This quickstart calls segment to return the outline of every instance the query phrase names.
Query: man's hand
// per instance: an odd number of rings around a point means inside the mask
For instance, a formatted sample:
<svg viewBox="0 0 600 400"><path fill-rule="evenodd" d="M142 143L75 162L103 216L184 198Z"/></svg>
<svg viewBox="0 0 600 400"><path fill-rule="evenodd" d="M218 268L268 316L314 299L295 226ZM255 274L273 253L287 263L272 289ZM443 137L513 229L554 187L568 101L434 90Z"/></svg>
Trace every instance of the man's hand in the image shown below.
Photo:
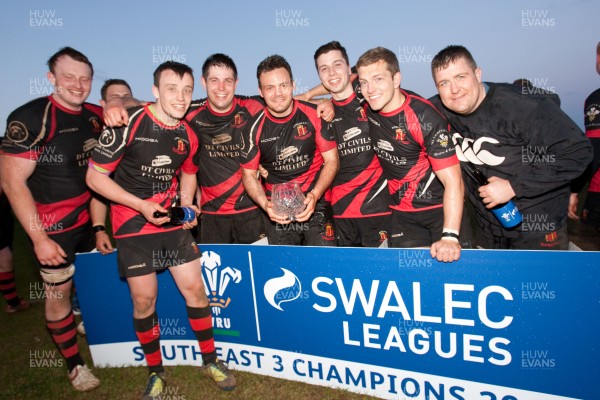
<svg viewBox="0 0 600 400"><path fill-rule="evenodd" d="M317 107L316 112L317 110L317 115L327 122L331 122L333 119L335 115L334 107L332 102L328 99L323 99L323 100Z"/></svg>
<svg viewBox="0 0 600 400"><path fill-rule="evenodd" d="M166 216L158 218L154 217L154 212L158 211L162 213L166 213L169 211L157 203L151 201L147 201L143 200L137 208L137 212L138 211L151 223L155 225L162 225L169 222L169 218Z"/></svg>
<svg viewBox="0 0 600 400"><path fill-rule="evenodd" d="M184 206L189 207L194 210L196 214L196 218L194 218L192 222L187 222L182 225L183 229L187 230L191 229L196 226L197 226L198 223L197 218L200 214L200 210L197 206L189 204Z"/></svg>
<svg viewBox="0 0 600 400"><path fill-rule="evenodd" d="M38 260L41 265L50 266L57 266L66 263L67 255L60 245L53 240L46 236L45 236L34 243L34 251Z"/></svg>
<svg viewBox="0 0 600 400"><path fill-rule="evenodd" d="M117 127L129 124L129 115L125 106L121 98L116 97L108 101L103 111L103 117L105 125L109 127Z"/></svg>
<svg viewBox="0 0 600 400"><path fill-rule="evenodd" d="M571 193L570 195L568 207L568 217L573 220L579 220L580 218L577 214L579 200L578 199L578 193Z"/></svg>
<svg viewBox="0 0 600 400"><path fill-rule="evenodd" d="M310 219L310 218L314 212L316 206L317 200L312 192L309 192L305 197L304 203L306 207L303 211L295 216L296 221L300 222L304 222Z"/></svg>
<svg viewBox="0 0 600 400"><path fill-rule="evenodd" d="M488 209L494 208L496 206L506 203L515 197L515 193L508 180L493 176L488 179L489 184L479 187L479 193L484 203Z"/></svg>
<svg viewBox="0 0 600 400"><path fill-rule="evenodd" d="M99 231L95 233L95 237L96 247L102 255L106 255L112 253L114 249L110 240L109 236L106 231Z"/></svg>
<svg viewBox="0 0 600 400"><path fill-rule="evenodd" d="M263 179L267 179L268 175L268 171L261 165L259 164L258 168L258 172L261 178L262 177Z"/></svg>
<svg viewBox="0 0 600 400"><path fill-rule="evenodd" d="M452 240L441 239L431 245L430 252L431 256L439 261L448 262L457 261L460 257L461 247L459 243L452 239Z"/></svg>
<svg viewBox="0 0 600 400"><path fill-rule="evenodd" d="M269 217L272 221L283 225L291 223L292 221L288 216L284 216L277 214L273 208L273 204L272 202L267 200L264 206L264 209L267 213Z"/></svg>

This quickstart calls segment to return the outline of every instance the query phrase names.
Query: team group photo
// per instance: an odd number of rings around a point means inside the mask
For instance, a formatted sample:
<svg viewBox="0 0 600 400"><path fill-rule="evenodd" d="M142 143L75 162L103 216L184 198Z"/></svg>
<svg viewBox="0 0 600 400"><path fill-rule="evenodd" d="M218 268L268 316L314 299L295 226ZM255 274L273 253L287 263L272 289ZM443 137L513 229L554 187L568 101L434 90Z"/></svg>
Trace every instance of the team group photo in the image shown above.
<svg viewBox="0 0 600 400"><path fill-rule="evenodd" d="M341 298L368 304L376 298L399 316L402 327L411 319L403 309L403 279L426 279L438 267L443 285L462 291L452 277L464 266L492 265L538 256L550 275L581 258L592 275L573 275L581 285L595 285L600 235L600 39L583 4L551 4L541 0L530 5L510 2L486 12L471 2L428 6L388 2L318 5L312 2L220 5L180 2L148 5L105 3L96 5L29 2L4 6L4 48L11 61L4 64L5 95L0 104L5 124L0 139L0 287L3 298L0 334L8 348L3 382L19 377L0 398L120 398L124 399L277 398L473 398L469 391L442 380L444 364L412 370L430 374L423 382L400 376L383 385L385 372L371 372L372 384L327 373L315 387L294 361L291 365L298 379L254 370L219 344L245 331L228 327L227 308L231 301L253 302L257 344L261 342L260 326L276 329L256 304L255 288L278 313L300 300L323 312L324 284L338 283ZM87 346L103 336L116 338L115 330L132 336L138 368L95 367L99 347ZM517 310L497 302L513 300L509 290L490 285L477 300L482 328L508 328ZM356 280L379 276L388 260L400 260L398 272L384 273L389 282L383 300L372 285L371 295L343 291L335 259L344 255L356 254L355 262L338 266ZM468 307L445 294L446 318L426 317L437 300L415 311L414 320L431 324L406 334L410 340L441 323L451 330ZM174 325L193 346L194 362L183 368L167 354ZM576 398L533 379L534 384L518 386L522 398ZM508 365L520 344L499 339L488 348L491 364ZM259 249L262 245L285 275L261 283ZM316 278L312 286L285 267L297 263L304 269L331 267L332 278ZM253 284L251 298L229 297L225 291L241 281ZM549 278L521 278L521 299ZM119 295L108 287L93 297L91 287L111 276ZM230 253L248 259L248 274L226 259ZM103 309L120 317L97 324L94 309ZM343 345L353 344L350 322L343 322ZM415 267L403 278L403 268L417 256L425 276ZM391 330L386 343L401 344L402 331ZM243 340L232 349L254 355L260 347L243 347ZM295 327L289 343L311 337ZM533 292L552 301L555 295L539 286ZM288 364L273 352L274 372ZM110 301L111 294L128 297L121 306ZM92 252L99 267L90 267L84 254ZM365 347L378 336L364 329ZM467 364L462 379L476 381ZM414 303L421 287L413 281ZM525 344L519 362L530 356ZM597 303L589 310L597 321ZM496 12L498 23L488 20Z"/></svg>

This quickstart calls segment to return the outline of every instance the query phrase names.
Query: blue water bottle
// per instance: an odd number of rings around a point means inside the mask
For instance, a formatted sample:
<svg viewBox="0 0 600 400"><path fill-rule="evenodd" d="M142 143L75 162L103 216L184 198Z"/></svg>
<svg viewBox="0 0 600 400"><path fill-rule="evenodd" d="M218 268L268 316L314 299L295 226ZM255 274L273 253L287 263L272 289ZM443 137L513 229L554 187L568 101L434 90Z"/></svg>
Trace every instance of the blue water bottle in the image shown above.
<svg viewBox="0 0 600 400"><path fill-rule="evenodd" d="M522 215L512 200L510 200L506 203L492 208L491 211L505 229L510 229L516 227L522 222ZM469 162L463 162L462 164L467 174L477 181L481 186L486 185L489 183L485 176L476 166Z"/></svg>
<svg viewBox="0 0 600 400"><path fill-rule="evenodd" d="M508 229L513 228L520 224L522 221L522 215L512 200L508 200L510 201L503 205L499 205L491 209L492 212L496 217L502 225L503 227Z"/></svg>
<svg viewBox="0 0 600 400"><path fill-rule="evenodd" d="M187 222L192 222L196 217L196 213L191 207L177 206L171 208L165 213L155 211L153 215L155 218L168 217L170 218L170 223L175 225L179 225L183 224Z"/></svg>

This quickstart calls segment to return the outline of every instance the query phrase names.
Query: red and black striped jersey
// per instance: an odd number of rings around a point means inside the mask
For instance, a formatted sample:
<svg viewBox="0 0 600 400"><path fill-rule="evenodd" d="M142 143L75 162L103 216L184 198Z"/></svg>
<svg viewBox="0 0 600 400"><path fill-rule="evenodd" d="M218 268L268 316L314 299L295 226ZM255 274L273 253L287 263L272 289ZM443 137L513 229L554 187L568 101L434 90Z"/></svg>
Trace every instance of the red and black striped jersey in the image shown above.
<svg viewBox="0 0 600 400"><path fill-rule="evenodd" d="M232 109L225 113L220 113L212 109L207 99L192 103L186 117L198 137L199 145L199 150L197 154L199 168L197 177L201 192L201 209L203 213L212 214L234 214L252 210L258 207L245 192L242 182L242 174L240 165L241 131L250 118L263 110L264 106L259 97L234 96Z"/></svg>
<svg viewBox="0 0 600 400"><path fill-rule="evenodd" d="M377 156L373 150L368 130L368 118L359 97L353 93L350 97L342 101L333 101L335 112L335 118L329 123L323 123L323 130L327 136L333 136L337 144L340 166L331 188L331 201L334 218L359 218L390 214L391 199L384 174Z"/></svg>
<svg viewBox="0 0 600 400"><path fill-rule="evenodd" d="M292 113L284 118L277 118L271 115L265 110L259 113L248 122L244 128L242 136L241 167L256 170L260 164L269 172L264 189L269 199L273 184L293 181L299 184L302 191L306 193L312 189L318 179L323 163L323 158L321 154L335 148L335 141L330 137L324 137L321 127L321 120L316 113L316 106L306 102L294 100Z"/></svg>
<svg viewBox="0 0 600 400"><path fill-rule="evenodd" d="M35 201L39 219L36 223L50 235L74 229L88 222L90 218L88 208L91 194L85 182L88 160L92 154L103 125L101 107L84 102L80 111L72 111L58 104L51 95L31 101L12 112L7 121L7 129L2 146L5 155L25 158L36 162L35 170L26 183Z"/></svg>
<svg viewBox="0 0 600 400"><path fill-rule="evenodd" d="M392 208L401 211L413 212L442 207L444 188L434 172L459 163L449 130L449 123L429 101L411 92L401 90L406 99L400 108L389 113L375 112L366 107L372 144L387 178L390 192L393 198Z"/></svg>
<svg viewBox="0 0 600 400"><path fill-rule="evenodd" d="M180 171L190 174L196 174L197 170L194 160L198 147L197 137L187 122L183 121L174 126L166 126L154 116L148 106L130 109L129 125L121 128L105 129L100 136L99 143L90 161L90 167L107 174L114 173L114 181L128 192L142 199L156 202L168 209L176 200L178 189L178 175ZM140 212L119 204L111 204L111 220L115 238L130 236L157 233L182 228L178 226L168 225L157 226L148 222Z"/></svg>

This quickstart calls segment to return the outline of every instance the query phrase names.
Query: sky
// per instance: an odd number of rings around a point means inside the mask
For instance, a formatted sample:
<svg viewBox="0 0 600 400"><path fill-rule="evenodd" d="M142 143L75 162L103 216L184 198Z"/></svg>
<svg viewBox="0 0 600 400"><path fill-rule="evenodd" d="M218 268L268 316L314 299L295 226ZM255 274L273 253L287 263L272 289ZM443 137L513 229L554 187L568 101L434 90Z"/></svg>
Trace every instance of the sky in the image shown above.
<svg viewBox="0 0 600 400"><path fill-rule="evenodd" d="M399 59L402 75L401 86L427 97L437 94L430 73L430 61L437 52L450 44L461 44L469 49L483 72L484 81L511 82L518 78L527 78L539 87L559 94L563 109L579 126L583 128L583 104L586 97L600 85L600 78L595 70L596 45L600 39L600 2L596 0L507 0L503 1L447 0L414 1L396 0L293 1L289 0L241 1L174 0L161 2L134 0L127 1L22 0L2 2L0 6L0 88L0 136L5 131L6 119L11 111L34 98L50 94L53 90L46 77L48 58L63 46L72 46L87 55L95 69L93 88L88 101L97 104L100 97L100 88L106 78L120 78L128 80L137 99L152 101L152 73L160 63L170 59L185 63L194 69L196 81L194 100L206 96L199 79L203 60L215 52L227 53L236 62L239 79L237 94L257 95L256 67L261 60L272 54L281 54L291 63L298 93L303 92L319 83L313 60L314 51L321 45L336 39L346 46L352 65L364 51L377 46L384 46L395 52Z"/></svg>

